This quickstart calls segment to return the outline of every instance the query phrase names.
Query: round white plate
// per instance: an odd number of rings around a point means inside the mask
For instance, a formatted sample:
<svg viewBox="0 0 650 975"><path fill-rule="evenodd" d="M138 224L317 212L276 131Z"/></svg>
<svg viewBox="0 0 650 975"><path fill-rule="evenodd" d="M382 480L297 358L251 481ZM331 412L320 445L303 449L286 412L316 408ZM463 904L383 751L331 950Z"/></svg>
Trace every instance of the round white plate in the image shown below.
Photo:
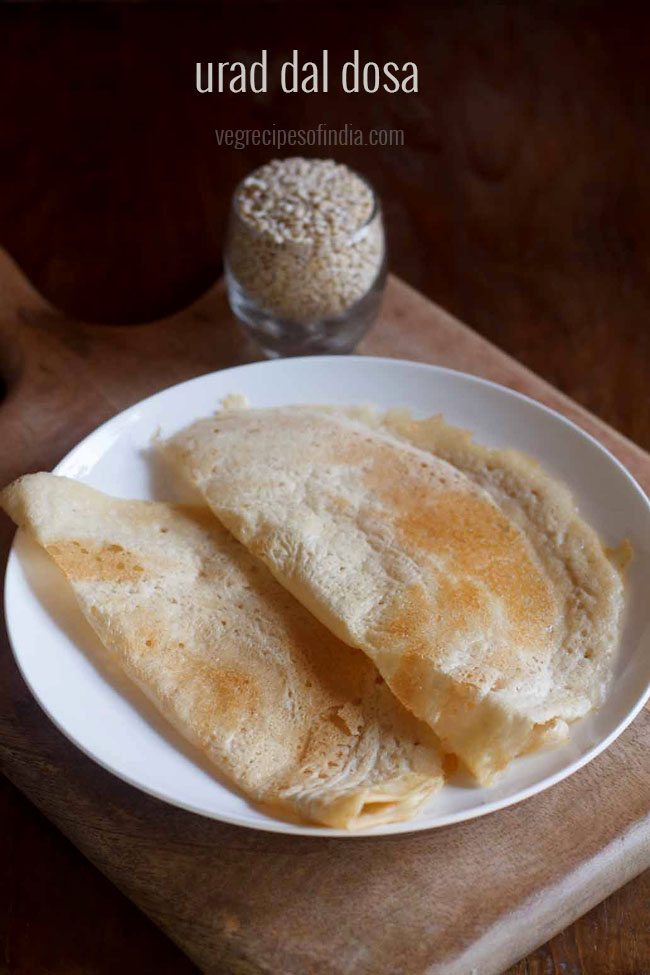
<svg viewBox="0 0 650 975"><path fill-rule="evenodd" d="M178 501L178 492L151 459L149 444L156 431L168 436L199 417L213 413L224 395L243 392L255 408L309 402L339 404L374 403L382 407L407 406L419 417L442 412L450 422L471 429L481 444L514 447L536 456L548 470L571 487L586 518L612 546L627 536L636 550L627 578L627 603L623 636L613 682L602 708L574 725L568 742L559 749L517 759L497 785L489 789L447 784L414 820L369 830L374 835L415 831L462 821L513 804L555 783L580 768L612 742L640 710L650 692L650 502L626 470L593 439L562 417L522 395L474 377L437 367L394 360L359 357L318 357L257 363L210 374L166 390L126 410L88 436L56 467L56 473L73 477L115 496ZM284 823L267 816L220 783L183 746L107 664L97 639L82 617L61 574L35 544L19 532L7 566L5 598L8 629L18 666L37 700L52 720L78 747L111 772L144 791L186 809L234 824L288 833L349 836L343 831Z"/></svg>

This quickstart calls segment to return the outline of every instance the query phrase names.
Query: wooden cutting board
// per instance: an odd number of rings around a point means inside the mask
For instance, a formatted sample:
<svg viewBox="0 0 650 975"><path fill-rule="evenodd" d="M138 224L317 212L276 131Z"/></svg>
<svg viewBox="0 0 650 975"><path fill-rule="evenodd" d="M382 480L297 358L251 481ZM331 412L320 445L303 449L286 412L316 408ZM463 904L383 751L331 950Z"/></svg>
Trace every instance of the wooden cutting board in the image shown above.
<svg viewBox="0 0 650 975"><path fill-rule="evenodd" d="M247 975L485 975L500 972L650 865L650 712L644 711L608 751L571 778L520 805L462 825L400 837L343 840L283 837L222 825L164 805L113 778L76 750L41 713L17 672L3 629L0 659L0 768L93 862L208 973ZM134 327L89 326L68 320L36 294L6 254L0 251L0 369L9 390L0 407L0 483L26 471L51 468L84 434L121 409L166 385L252 357L231 319L221 282L188 310L163 321ZM523 392L559 410L600 439L650 490L650 456L401 282L391 278L380 320L360 351L437 363L485 376ZM3 517L0 538L6 553L13 530Z"/></svg>

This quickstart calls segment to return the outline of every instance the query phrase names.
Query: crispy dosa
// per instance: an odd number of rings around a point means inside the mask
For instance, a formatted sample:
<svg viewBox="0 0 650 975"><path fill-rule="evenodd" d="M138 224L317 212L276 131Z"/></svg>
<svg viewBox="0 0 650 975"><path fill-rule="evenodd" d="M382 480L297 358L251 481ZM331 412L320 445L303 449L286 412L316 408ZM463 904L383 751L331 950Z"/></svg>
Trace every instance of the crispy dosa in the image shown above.
<svg viewBox="0 0 650 975"><path fill-rule="evenodd" d="M76 481L44 473L22 477L0 494L0 503L18 525L30 532L64 572L84 614L114 659L171 723L249 797L279 812L329 826L353 829L409 818L442 783L440 752L435 736L394 698L367 656L344 645L307 612L207 511L159 503L113 499Z"/></svg>
<svg viewBox="0 0 650 975"><path fill-rule="evenodd" d="M550 479L531 476L532 465L520 465L518 479L497 453L471 455L471 445L439 457L440 440L426 441L426 428L397 427L357 414L309 407L285 407L264 410L230 409L196 423L161 445L163 451L202 493L212 510L248 549L263 560L278 580L342 641L366 651L402 703L438 733L445 748L457 754L481 783L487 783L516 756L566 734L568 724L600 703L617 643L623 584L596 534L579 516L569 493Z"/></svg>

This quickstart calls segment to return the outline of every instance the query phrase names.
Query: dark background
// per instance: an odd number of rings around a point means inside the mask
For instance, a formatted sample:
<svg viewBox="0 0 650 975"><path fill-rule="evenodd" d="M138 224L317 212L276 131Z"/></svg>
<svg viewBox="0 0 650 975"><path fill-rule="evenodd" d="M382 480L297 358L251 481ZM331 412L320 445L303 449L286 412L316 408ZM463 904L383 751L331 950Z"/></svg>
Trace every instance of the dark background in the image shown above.
<svg viewBox="0 0 650 975"><path fill-rule="evenodd" d="M321 151L352 164L375 181L384 201L394 271L642 445L650 449L650 6L644 3L565 3L291 4L277 2L224 4L6 4L0 7L0 240L51 302L85 320L126 323L155 319L194 299L218 277L228 196L238 178L274 153L218 148L214 128L336 126L405 129L405 147ZM185 973L194 969L4 781L0 785L0 971L18 975L134 972ZM263 47L269 51L271 79L296 46L305 60L329 48L333 80L338 66L358 47L364 60L416 61L421 69L419 95L345 95L332 83L330 95L286 95L275 86L265 96L196 94L194 62L258 58ZM645 876L518 966L517 972L610 975L650 973L650 880Z"/></svg>

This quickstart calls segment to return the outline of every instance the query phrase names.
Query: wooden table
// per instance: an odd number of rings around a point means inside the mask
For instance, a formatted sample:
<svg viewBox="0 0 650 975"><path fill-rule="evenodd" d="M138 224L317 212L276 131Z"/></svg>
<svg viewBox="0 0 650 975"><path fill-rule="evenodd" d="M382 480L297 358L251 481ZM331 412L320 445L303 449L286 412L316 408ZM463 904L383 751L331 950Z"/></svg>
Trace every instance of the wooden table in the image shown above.
<svg viewBox="0 0 650 975"><path fill-rule="evenodd" d="M380 11L369 25L365 8L344 14L332 10L326 23L304 28L305 46L347 53L355 36L363 36L376 61L385 60L397 47L425 66L426 85L418 98L312 101L313 118L406 129L406 150L339 152L374 178L386 201L395 270L645 447L650 446L650 341L647 273L650 184L647 165L648 13L626 3L539 11L495 5ZM70 12L4 7L0 15L8 54L0 60L3 106L0 209L1 237L50 298L87 319L144 321L182 304L216 277L227 193L235 178L262 157L253 151L217 153L210 132L215 125L295 123L302 109L272 96L254 105L235 99L199 99L188 90L188 64L242 43L240 19L225 24L208 8L186 12L114 5ZM2 785L0 928L8 971L26 973L144 971L189 973L192 967L12 790ZM636 881L519 966L517 971L612 974L650 971L650 947L647 921L650 880ZM285 44L275 11L263 6L247 27L247 49L281 49Z"/></svg>

